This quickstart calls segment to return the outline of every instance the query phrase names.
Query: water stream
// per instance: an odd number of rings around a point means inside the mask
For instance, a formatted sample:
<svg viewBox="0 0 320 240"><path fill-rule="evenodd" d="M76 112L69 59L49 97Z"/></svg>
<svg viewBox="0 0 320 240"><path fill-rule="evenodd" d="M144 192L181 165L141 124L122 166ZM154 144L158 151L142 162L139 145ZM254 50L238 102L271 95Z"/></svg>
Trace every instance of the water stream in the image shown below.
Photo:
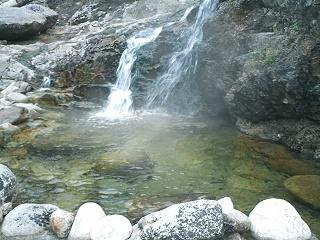
<svg viewBox="0 0 320 240"><path fill-rule="evenodd" d="M119 65L117 71L117 79L116 83L112 87L111 92L108 98L106 109L102 112L98 113L97 116L102 117L109 119L116 119L120 118L129 117L133 115L132 99L131 95L132 93L130 89L135 77L132 71L135 62L137 58L137 53L140 48L149 43L154 41L158 37L162 30L162 27L146 29L137 33L132 37L128 39L127 44L127 48L123 53L121 57Z"/></svg>
<svg viewBox="0 0 320 240"><path fill-rule="evenodd" d="M169 59L165 67L166 71L157 79L149 92L147 96L146 105L147 108L151 108L155 107L162 106L166 103L169 97L172 93L177 84L181 81L186 81L192 73L193 73L197 66L197 58L194 53L195 47L197 44L201 43L203 35L202 29L204 25L208 18L212 15L216 8L218 4L219 0L204 0L202 4L199 7L195 22L188 28L182 32L180 38L176 41L184 43L181 50L174 52ZM182 22L186 17L186 15L183 15ZM186 12L191 11L189 8Z"/></svg>

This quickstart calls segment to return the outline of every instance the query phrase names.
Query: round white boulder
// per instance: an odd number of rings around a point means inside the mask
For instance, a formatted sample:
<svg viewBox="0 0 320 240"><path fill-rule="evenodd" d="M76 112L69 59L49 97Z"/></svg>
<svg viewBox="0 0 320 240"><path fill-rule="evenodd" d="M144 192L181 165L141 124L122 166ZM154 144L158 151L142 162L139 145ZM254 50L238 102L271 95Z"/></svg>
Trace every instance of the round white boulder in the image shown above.
<svg viewBox="0 0 320 240"><path fill-rule="evenodd" d="M101 219L105 217L106 216L103 210L98 204L89 202L82 205L79 209L77 213L71 229L70 233L68 237L69 240L90 240L90 233L93 227L97 225Z"/></svg>
<svg viewBox="0 0 320 240"><path fill-rule="evenodd" d="M128 240L132 233L132 226L129 220L123 216L119 215L111 215L105 217L99 221L99 223L95 226L93 228L90 234L92 240Z"/></svg>
<svg viewBox="0 0 320 240"><path fill-rule="evenodd" d="M261 240L306 240L311 238L311 232L308 226L301 218L299 214L291 204L284 200L280 199L268 199L259 203L252 211L249 216L249 218L251 221L251 230L252 234L256 239Z"/></svg>

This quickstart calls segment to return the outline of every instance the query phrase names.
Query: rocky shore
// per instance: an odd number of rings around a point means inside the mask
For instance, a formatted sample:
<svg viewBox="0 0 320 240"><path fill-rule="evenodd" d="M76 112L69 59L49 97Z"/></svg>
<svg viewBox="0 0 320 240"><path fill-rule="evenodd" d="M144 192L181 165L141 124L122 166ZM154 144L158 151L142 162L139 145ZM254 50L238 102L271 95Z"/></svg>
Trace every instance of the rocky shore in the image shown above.
<svg viewBox="0 0 320 240"><path fill-rule="evenodd" d="M255 206L248 216L234 208L232 200L228 197L217 200L207 200L203 199L174 205L141 218L134 226L126 217L119 215L108 215L97 203L89 202L82 204L75 213L62 210L57 206L49 204L32 204L26 203L13 207L16 194L16 178L10 169L4 165L0 164L0 179L1 185L0 189L1 207L1 232L6 239L26 240L62 239L77 240L161 240L165 239L176 240L180 239L189 240L212 240L216 239L235 240L247 239L266 240L313 240L317 239L292 205L287 201L280 199L269 199L262 201Z"/></svg>

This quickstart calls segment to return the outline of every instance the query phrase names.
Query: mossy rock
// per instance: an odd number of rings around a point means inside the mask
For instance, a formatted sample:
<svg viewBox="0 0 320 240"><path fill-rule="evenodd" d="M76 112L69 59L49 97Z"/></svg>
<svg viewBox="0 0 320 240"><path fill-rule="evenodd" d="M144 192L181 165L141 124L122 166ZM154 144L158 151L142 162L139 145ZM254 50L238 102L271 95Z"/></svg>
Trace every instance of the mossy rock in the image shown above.
<svg viewBox="0 0 320 240"><path fill-rule="evenodd" d="M312 207L320 210L320 175L299 175L290 178L286 180L284 184L288 191L300 200L306 203Z"/></svg>

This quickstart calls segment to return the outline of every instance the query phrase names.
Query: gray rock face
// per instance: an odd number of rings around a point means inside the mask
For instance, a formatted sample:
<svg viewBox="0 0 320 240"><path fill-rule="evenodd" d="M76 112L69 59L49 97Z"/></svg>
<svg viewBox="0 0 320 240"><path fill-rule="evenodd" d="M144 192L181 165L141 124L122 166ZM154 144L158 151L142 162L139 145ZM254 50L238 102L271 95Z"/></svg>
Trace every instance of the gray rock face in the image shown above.
<svg viewBox="0 0 320 240"><path fill-rule="evenodd" d="M0 109L0 125L6 123L17 124L24 121L24 115L23 117L24 111L22 108L16 107L8 107L10 108Z"/></svg>
<svg viewBox="0 0 320 240"><path fill-rule="evenodd" d="M51 9L41 5L37 4L29 4L24 7L24 8L31 11L35 13L38 13L42 15L46 18L46 27L49 28L53 26L56 22L58 18L58 13Z"/></svg>
<svg viewBox="0 0 320 240"><path fill-rule="evenodd" d="M16 177L8 167L2 164L0 164L0 201L5 202L11 201L16 191Z"/></svg>
<svg viewBox="0 0 320 240"><path fill-rule="evenodd" d="M5 218L3 222L1 230L3 234L7 237L26 236L49 235L47 236L51 236L49 219L51 214L59 208L55 206L48 204L22 204L13 209Z"/></svg>
<svg viewBox="0 0 320 240"><path fill-rule="evenodd" d="M5 40L17 40L22 39L29 38L43 32L54 25L55 21L57 20L58 14L52 10L48 8L44 7L40 5L33 4L22 8L10 7L6 7L0 8L0 39Z"/></svg>
<svg viewBox="0 0 320 240"><path fill-rule="evenodd" d="M136 230L134 234L136 239L153 240L178 240L182 239L187 240L212 240L221 238L223 235L223 216L221 207L216 201L210 200L199 200L195 201L174 205L161 211L153 213L141 219L138 223L138 227L141 232L137 234Z"/></svg>

